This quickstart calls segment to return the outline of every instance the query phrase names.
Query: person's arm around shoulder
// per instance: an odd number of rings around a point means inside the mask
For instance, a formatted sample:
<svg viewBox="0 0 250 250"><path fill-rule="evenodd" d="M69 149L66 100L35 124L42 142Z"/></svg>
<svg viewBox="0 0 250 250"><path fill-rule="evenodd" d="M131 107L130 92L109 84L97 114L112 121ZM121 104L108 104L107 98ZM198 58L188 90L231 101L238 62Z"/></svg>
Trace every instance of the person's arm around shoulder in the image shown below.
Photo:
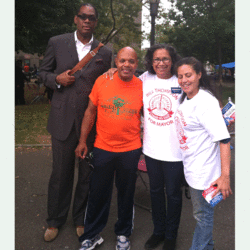
<svg viewBox="0 0 250 250"><path fill-rule="evenodd" d="M94 124L97 112L97 108L89 98L89 101L88 106L85 112L84 117L82 121L81 129L81 133L79 143L76 149L75 150L75 155L80 158L84 159L87 154L88 150L86 142L87 140L88 135L90 132Z"/></svg>
<svg viewBox="0 0 250 250"><path fill-rule="evenodd" d="M224 199L228 198L231 193L232 195L232 191L230 185L230 165L231 157L230 146L230 142L226 143L227 144L220 142L220 146L221 164L221 176L215 181L210 185L217 185L217 189L215 193L214 192L213 197L220 191L222 194Z"/></svg>
<svg viewBox="0 0 250 250"><path fill-rule="evenodd" d="M117 68L110 68L110 69L102 74L105 75L107 79L108 77L111 81L113 79L113 75L117 72Z"/></svg>

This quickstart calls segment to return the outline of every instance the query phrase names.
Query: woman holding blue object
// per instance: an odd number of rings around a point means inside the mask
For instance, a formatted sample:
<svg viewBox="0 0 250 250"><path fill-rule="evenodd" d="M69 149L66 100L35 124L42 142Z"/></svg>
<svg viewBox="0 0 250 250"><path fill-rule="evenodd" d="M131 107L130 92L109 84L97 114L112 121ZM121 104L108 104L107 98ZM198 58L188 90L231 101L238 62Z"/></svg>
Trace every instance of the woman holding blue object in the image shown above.
<svg viewBox="0 0 250 250"><path fill-rule="evenodd" d="M184 92L180 100L180 104L175 116L176 129L182 154L185 178L190 187L191 198L193 205L193 215L197 222L190 250L214 250L214 243L212 239L213 223L214 207L204 199L202 195L203 191L213 186L218 187L212 197L220 192L225 200L232 192L230 185L230 137L224 121L219 103L210 85L209 79L201 63L196 59L192 57L184 58L177 62L176 69L179 84Z"/></svg>

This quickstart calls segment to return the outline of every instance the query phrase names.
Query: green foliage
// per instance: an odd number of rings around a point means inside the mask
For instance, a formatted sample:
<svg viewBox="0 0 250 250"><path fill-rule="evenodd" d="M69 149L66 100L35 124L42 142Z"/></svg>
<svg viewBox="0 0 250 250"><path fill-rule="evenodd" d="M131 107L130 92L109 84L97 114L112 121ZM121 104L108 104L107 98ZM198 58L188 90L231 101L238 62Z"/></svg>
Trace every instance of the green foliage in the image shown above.
<svg viewBox="0 0 250 250"><path fill-rule="evenodd" d="M72 32L75 28L73 26L73 18L75 14L77 6L79 5L79 0L17 0L15 3L15 34L16 40L15 47L15 51L22 50L28 53L42 53L44 52L49 38L52 36L58 35L62 33Z"/></svg>
<svg viewBox="0 0 250 250"><path fill-rule="evenodd" d="M235 4L233 0L188 0L190 1L182 0L171 0L173 7L168 14L168 18L164 24L158 27L158 33L161 33L160 39L161 37L160 43L163 40L174 45L182 56L194 56L203 62L208 61L215 64L230 62L235 60L234 54L235 40Z"/></svg>
<svg viewBox="0 0 250 250"><path fill-rule="evenodd" d="M15 31L16 43L15 51L22 50L28 53L44 53L49 37L69 32L73 32L76 28L73 20L81 0L17 0L16 3ZM141 40L141 34L139 30L140 24L135 24L135 19L141 9L141 1L125 0L89 0L85 1L94 4L99 12L99 18L97 27L95 31L95 36L99 41L104 41L111 30L113 26L113 20L111 12L111 2L113 2L113 6L115 22L115 27L114 32L118 34L110 41L116 44L114 46L116 51L125 46L132 45L133 43L140 44Z"/></svg>

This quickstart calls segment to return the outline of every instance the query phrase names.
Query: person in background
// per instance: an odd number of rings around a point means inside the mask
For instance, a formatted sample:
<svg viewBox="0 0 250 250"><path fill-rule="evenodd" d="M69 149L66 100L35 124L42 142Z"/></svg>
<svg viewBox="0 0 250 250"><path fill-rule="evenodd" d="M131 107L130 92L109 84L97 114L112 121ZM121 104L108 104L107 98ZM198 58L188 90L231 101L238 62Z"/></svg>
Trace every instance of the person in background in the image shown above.
<svg viewBox="0 0 250 250"><path fill-rule="evenodd" d="M101 75L96 81L89 97L89 104L84 116L81 129L81 136L77 147L75 151L77 157L84 159L89 149L86 144L87 137L94 123L97 118L96 129L97 133L93 151L93 163L94 169L91 176L89 196L86 215L84 223L85 227L84 233L79 239L81 246L80 250L94 249L95 247L103 242L103 238L99 235L106 225L108 218L113 189L114 175L118 196L118 219L115 225L115 232L117 239L116 250L130 250L130 242L129 237L133 231L134 217L134 199L135 185L137 177L138 164L141 153L140 122L142 107L142 83L134 74L138 64L137 53L130 47L125 47L119 51L115 60L118 71L111 80Z"/></svg>
<svg viewBox="0 0 250 250"><path fill-rule="evenodd" d="M49 181L48 196L48 216L47 221L48 227L45 232L44 237L44 241L52 241L57 237L59 228L65 224L70 206L72 195L75 164L75 150L79 141L82 119L87 108L90 93L94 83L97 78L110 68L112 56L112 52L104 46L98 52L85 67L78 71L73 75L69 74L70 70L91 51L99 45L99 41L94 38L93 33L98 21L98 13L96 8L90 3L82 3L76 13L74 19L77 29L74 33L65 34L53 37L49 40L45 55L41 65L39 75L46 87L54 90L48 122L47 128L52 137L53 165L52 173ZM86 161L84 160L79 162L78 171L78 177L73 204L73 219L78 237L84 233L84 219L89 189L89 175L90 169ZM87 141L89 148L93 147L95 135L95 126L93 126Z"/></svg>
<svg viewBox="0 0 250 250"><path fill-rule="evenodd" d="M179 83L183 91L179 106L175 116L176 129L180 145L184 167L184 172L186 180L190 187L190 191L193 208L193 215L197 222L190 250L214 250L214 243L212 237L213 227L214 207L203 198L203 191L211 187L217 187L213 197L219 192L221 192L224 200L232 193L230 186L230 137L222 115L220 105L212 88L205 70L200 61L193 57L186 57L177 62L176 69Z"/></svg>
<svg viewBox="0 0 250 250"><path fill-rule="evenodd" d="M30 69L29 65L25 63L24 68L24 72L29 82L30 82Z"/></svg>
<svg viewBox="0 0 250 250"><path fill-rule="evenodd" d="M15 65L15 105L25 105L24 90L24 82L29 80L23 72L22 73L21 62L16 62Z"/></svg>
<svg viewBox="0 0 250 250"><path fill-rule="evenodd" d="M28 66L25 62L24 68L24 72L28 74L29 72L29 64Z"/></svg>

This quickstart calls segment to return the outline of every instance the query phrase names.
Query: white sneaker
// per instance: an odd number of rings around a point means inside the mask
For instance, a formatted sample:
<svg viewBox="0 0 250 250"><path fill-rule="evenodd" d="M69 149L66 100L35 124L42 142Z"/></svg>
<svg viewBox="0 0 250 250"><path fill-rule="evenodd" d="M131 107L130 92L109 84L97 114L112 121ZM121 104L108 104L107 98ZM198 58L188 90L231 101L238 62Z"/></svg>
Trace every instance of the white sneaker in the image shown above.
<svg viewBox="0 0 250 250"><path fill-rule="evenodd" d="M81 248L78 250L90 250L94 249L97 244L99 245L104 241L102 237L99 234L97 235L92 239L90 241L89 239L85 240L81 243Z"/></svg>
<svg viewBox="0 0 250 250"><path fill-rule="evenodd" d="M125 236L117 236L117 239L116 250L130 250L130 240Z"/></svg>

